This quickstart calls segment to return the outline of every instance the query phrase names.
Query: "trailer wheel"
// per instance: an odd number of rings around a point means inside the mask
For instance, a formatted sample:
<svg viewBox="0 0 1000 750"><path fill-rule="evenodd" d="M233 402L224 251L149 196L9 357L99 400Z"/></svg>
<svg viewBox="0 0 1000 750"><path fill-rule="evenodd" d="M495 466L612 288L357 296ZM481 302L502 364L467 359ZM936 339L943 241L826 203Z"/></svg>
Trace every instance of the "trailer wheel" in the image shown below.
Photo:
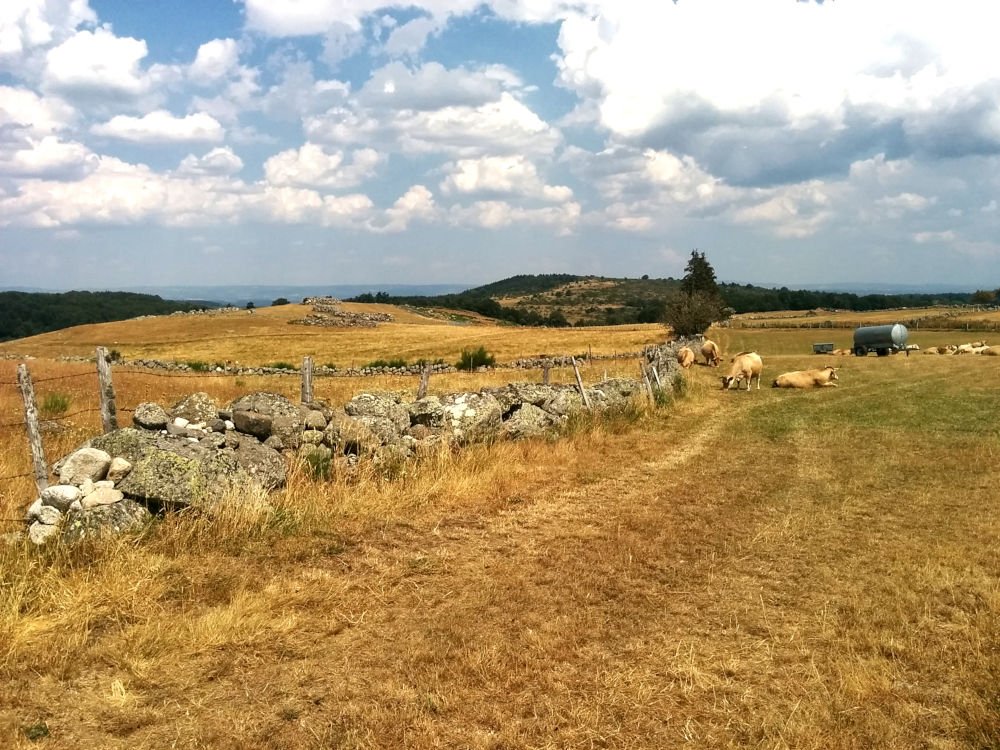
<svg viewBox="0 0 1000 750"><path fill-rule="evenodd" d="M883 357L888 356L889 352L889 349L881 348L877 350L877 356L879 357Z"/></svg>
<svg viewBox="0 0 1000 750"><path fill-rule="evenodd" d="M863 346L857 346L854 351L855 356L862 357L867 356L867 349Z"/></svg>

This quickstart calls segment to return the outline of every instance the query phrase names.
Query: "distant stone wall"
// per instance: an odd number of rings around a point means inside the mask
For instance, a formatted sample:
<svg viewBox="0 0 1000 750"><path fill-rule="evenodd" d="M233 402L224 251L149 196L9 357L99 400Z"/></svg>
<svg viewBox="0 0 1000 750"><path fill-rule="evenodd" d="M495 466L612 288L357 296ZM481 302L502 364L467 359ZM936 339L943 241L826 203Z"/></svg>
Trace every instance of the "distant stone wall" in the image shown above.
<svg viewBox="0 0 1000 750"><path fill-rule="evenodd" d="M290 320L288 324L327 327L375 328L380 322L390 322L394 319L392 315L387 313L361 313L344 311L340 307L340 301L334 298L326 297L322 298L306 298L305 303L313 305L313 312L302 319Z"/></svg>

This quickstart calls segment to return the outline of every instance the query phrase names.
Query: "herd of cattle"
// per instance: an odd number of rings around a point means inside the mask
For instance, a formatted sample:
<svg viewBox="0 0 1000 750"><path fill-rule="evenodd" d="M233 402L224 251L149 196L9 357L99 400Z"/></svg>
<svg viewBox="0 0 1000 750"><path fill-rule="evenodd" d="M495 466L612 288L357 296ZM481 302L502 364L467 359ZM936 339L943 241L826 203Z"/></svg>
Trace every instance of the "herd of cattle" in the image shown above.
<svg viewBox="0 0 1000 750"><path fill-rule="evenodd" d="M755 378L759 391L763 364L760 355L753 351L737 353L730 361L731 365L729 374L721 377L722 387L727 390L741 387L745 380L748 392ZM771 383L773 388L792 388L837 387L838 368L829 365L822 368L787 372L780 375ZM978 354L990 356L1000 356L1000 346L989 346L985 340L958 345L924 348L923 354L957 355L968 354ZM720 347L714 342L705 338L700 350L706 366L718 367L722 361ZM687 369L696 363L697 358L693 348L684 345L677 351L677 361L682 368ZM832 354L851 354L851 349L835 349ZM907 349L918 349L914 346Z"/></svg>
<svg viewBox="0 0 1000 750"><path fill-rule="evenodd" d="M741 352L732 357L729 375L721 377L722 387L728 390L735 387L739 389L745 380L746 390L750 391L753 380L756 379L759 391L763 364L761 357L755 352ZM772 387L791 388L837 387L837 368L829 365L823 368L789 372L779 375L772 383ZM719 348L715 342L705 339L700 352L707 366L718 367L722 360ZM677 353L677 361L684 370L696 363L696 355L690 347L680 347Z"/></svg>

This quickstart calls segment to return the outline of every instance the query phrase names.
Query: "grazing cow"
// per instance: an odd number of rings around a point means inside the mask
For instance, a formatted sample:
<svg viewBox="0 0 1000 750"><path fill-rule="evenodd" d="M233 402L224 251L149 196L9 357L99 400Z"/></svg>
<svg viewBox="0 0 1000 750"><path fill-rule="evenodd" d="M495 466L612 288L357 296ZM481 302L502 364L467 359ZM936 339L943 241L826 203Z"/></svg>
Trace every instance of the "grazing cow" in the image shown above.
<svg viewBox="0 0 1000 750"><path fill-rule="evenodd" d="M723 388L729 391L734 385L739 389L741 381L746 380L747 386L746 390L750 391L753 378L757 378L757 389L760 390L760 380L763 367L761 357L755 352L742 352L733 357L730 375L721 378Z"/></svg>
<svg viewBox="0 0 1000 750"><path fill-rule="evenodd" d="M706 339L701 348L701 353L705 360L706 365L715 367L719 365L721 361L721 355L718 345L713 341Z"/></svg>
<svg viewBox="0 0 1000 750"><path fill-rule="evenodd" d="M930 347L923 350L923 354L932 354L936 355L941 353L938 347Z"/></svg>
<svg viewBox="0 0 1000 750"><path fill-rule="evenodd" d="M816 387L838 387L834 381L838 380L837 368L829 365L821 369L788 372L778 376L772 383L772 387L783 388L797 388L802 389Z"/></svg>
<svg viewBox="0 0 1000 750"><path fill-rule="evenodd" d="M687 369L691 367L695 362L695 354L689 347L685 346L679 349L677 353L677 361L682 368Z"/></svg>

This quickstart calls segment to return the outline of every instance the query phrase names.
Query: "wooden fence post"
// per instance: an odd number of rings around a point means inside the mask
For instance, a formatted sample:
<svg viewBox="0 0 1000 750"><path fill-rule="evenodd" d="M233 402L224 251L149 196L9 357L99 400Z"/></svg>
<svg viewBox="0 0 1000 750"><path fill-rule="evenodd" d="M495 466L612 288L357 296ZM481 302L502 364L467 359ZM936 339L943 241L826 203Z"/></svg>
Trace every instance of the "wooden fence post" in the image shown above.
<svg viewBox="0 0 1000 750"><path fill-rule="evenodd" d="M571 361L574 371L579 391L580 391L584 405L587 410L591 410L591 406L589 398L583 385L582 380L575 357L571 357Z"/></svg>
<svg viewBox="0 0 1000 750"><path fill-rule="evenodd" d="M651 382L645 360L640 360L640 369L643 381L646 387L646 392L650 400L655 400Z"/></svg>
<svg viewBox="0 0 1000 750"><path fill-rule="evenodd" d="M118 428L116 409L116 397L113 384L111 368L108 358L108 350L100 345L96 350L97 371L99 382L100 409L103 432L108 433Z"/></svg>
<svg viewBox="0 0 1000 750"><path fill-rule="evenodd" d="M26 429L32 456L34 477L39 494L48 486L48 473L38 422L38 415L32 381L26 365L22 363L18 366L17 379L23 397Z"/></svg>
<svg viewBox="0 0 1000 750"><path fill-rule="evenodd" d="M416 398L419 400L424 398L427 394L432 369L432 365L430 363L426 363L422 371L417 393Z"/></svg>
<svg viewBox="0 0 1000 750"><path fill-rule="evenodd" d="M542 383L545 385L549 385L550 379L551 361L547 360L542 364Z"/></svg>
<svg viewBox="0 0 1000 750"><path fill-rule="evenodd" d="M314 402L313 393L313 360L311 356L304 356L301 371L301 402L304 404L310 404Z"/></svg>
<svg viewBox="0 0 1000 750"><path fill-rule="evenodd" d="M658 389L662 389L662 383L660 378L656 367L654 365L650 368L652 372Z"/></svg>

